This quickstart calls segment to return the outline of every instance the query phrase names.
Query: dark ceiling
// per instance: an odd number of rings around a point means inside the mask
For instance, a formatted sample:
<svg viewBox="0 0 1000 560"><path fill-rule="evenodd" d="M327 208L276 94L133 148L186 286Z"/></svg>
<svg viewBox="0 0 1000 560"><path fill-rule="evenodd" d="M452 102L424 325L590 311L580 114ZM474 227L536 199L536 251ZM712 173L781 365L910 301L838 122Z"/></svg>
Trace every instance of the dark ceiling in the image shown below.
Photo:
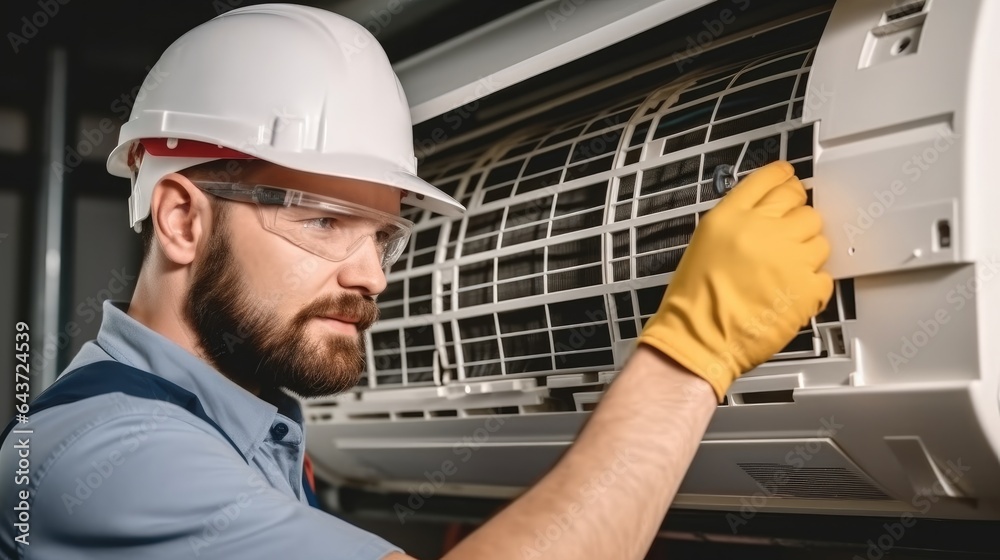
<svg viewBox="0 0 1000 560"><path fill-rule="evenodd" d="M74 144L82 115L117 116L123 104L129 107L140 84L166 47L190 29L222 13L246 5L264 4L265 0L0 0L0 29L5 37L0 49L0 109L9 108L28 116L30 152L13 157L0 155L0 164L5 172L24 167L24 181L33 183L37 178L38 160L44 145L45 101L53 51L66 53L67 83L66 124L69 143ZM310 5L334 11L365 25L383 46L392 62L401 60L532 3L532 0L507 0L500 2L479 2L456 0L305 0L291 3Z"/></svg>
<svg viewBox="0 0 1000 560"><path fill-rule="evenodd" d="M86 117L111 118L116 125L128 116L121 108L130 107L140 84L165 48L185 32L219 14L241 6L267 3L260 0L0 0L0 30L5 38L0 48L0 112L12 110L27 118L26 149L16 153L0 153L0 174L5 178L3 184L31 190L43 180L48 122L46 94L52 66L52 52L65 52L66 71L64 128L67 148L77 146L82 128L97 126ZM501 2L479 2L455 0L308 0L293 3L322 7L349 17L366 26L383 46L392 61L398 61L532 3L532 0L505 0ZM75 193L85 188L103 189L109 183L102 156L97 151L65 178ZM103 153L113 148L115 133L98 142Z"/></svg>
<svg viewBox="0 0 1000 560"><path fill-rule="evenodd" d="M14 33L28 39L26 44L7 36L5 56L13 51L12 41L17 43L18 57L36 54L52 44L59 44L96 56L116 58L126 61L148 56L149 52L160 52L174 39L190 28L235 7L267 3L258 0L4 0L1 8L4 36ZM456 0L313 0L290 3L316 6L339 13L367 26L384 46L391 60L399 60L529 4L531 0L507 0L500 2L479 2ZM43 23L35 37L26 38L32 31L21 18ZM47 9L55 16L34 15Z"/></svg>
<svg viewBox="0 0 1000 560"><path fill-rule="evenodd" d="M0 4L0 21L5 40L0 49L0 103L14 102L26 95L40 95L34 73L44 65L48 51L54 46L64 46L69 54L71 72L84 72L78 77L103 90L94 80L110 81L110 91L125 91L129 85L141 82L147 67L155 63L160 53L175 39L191 28L219 14L241 6L266 3L260 0L4 0ZM502 2L478 2L455 0L312 0L293 3L317 6L340 13L365 25L377 37L392 61L400 60L529 4L531 0L506 0Z"/></svg>

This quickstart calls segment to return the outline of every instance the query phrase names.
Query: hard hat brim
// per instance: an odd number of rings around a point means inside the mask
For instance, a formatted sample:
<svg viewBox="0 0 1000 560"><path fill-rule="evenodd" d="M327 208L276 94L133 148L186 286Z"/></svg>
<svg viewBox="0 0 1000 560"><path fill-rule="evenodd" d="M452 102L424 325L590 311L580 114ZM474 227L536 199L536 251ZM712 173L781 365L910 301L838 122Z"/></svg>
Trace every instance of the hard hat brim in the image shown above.
<svg viewBox="0 0 1000 560"><path fill-rule="evenodd" d="M291 153L286 151L278 152L265 145L249 153L245 150L240 152L255 158L295 170L334 177L359 180L400 189L405 192L403 203L449 217L460 217L466 211L465 207L449 195L401 166L389 161L360 154L324 154L320 157L311 152ZM107 170L114 176L129 177L131 172L127 164L128 144L122 144L109 155ZM152 185L136 185L140 189L152 189ZM177 156L188 158L192 157L188 151ZM219 146L223 149L235 149L231 147ZM206 141L201 139L189 139L199 142Z"/></svg>

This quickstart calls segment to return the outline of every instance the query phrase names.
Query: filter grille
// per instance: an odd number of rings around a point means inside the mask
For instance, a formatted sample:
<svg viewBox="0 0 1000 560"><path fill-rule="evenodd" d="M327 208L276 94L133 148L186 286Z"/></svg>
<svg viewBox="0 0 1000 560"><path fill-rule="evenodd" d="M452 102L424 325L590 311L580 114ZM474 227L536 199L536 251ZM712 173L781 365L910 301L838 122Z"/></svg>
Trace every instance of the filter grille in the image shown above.
<svg viewBox="0 0 1000 560"><path fill-rule="evenodd" d="M389 287L378 299L383 319L369 335L369 374L365 382L371 387L440 384L456 379L612 370L621 365L646 320L654 313L701 216L717 202L711 178L717 164L735 165L738 177L779 158L791 161L801 179L812 175L813 129L801 121L812 48L717 70L637 96L593 114L530 128L484 151L461 158L428 162L423 177L451 192L470 209L465 218L449 219L412 211L418 227L403 257L388 274ZM833 303L774 358L821 359L829 354L819 328L853 319L853 285L840 281Z"/></svg>

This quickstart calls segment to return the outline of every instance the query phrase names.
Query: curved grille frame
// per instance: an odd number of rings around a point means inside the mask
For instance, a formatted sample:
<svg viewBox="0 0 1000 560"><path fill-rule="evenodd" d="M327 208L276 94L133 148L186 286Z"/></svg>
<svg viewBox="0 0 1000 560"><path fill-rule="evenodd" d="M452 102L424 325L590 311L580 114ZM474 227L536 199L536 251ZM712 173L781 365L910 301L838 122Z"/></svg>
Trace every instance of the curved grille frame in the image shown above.
<svg viewBox="0 0 1000 560"><path fill-rule="evenodd" d="M610 105L592 114L528 127L479 152L429 161L421 176L455 195L469 210L466 216L454 220L411 209L406 215L417 223L409 248L387 276L389 287L378 299L384 317L368 334L368 388L442 385L455 381L616 371L627 357L645 321L653 313L700 217L718 201L710 182L715 164L736 164L738 177L776 159L790 159L802 179L811 177L813 126L801 124L802 107L809 97L806 86L814 48L805 48L704 72ZM833 303L773 359L818 360L847 353L843 324L854 319L852 284L841 280Z"/></svg>

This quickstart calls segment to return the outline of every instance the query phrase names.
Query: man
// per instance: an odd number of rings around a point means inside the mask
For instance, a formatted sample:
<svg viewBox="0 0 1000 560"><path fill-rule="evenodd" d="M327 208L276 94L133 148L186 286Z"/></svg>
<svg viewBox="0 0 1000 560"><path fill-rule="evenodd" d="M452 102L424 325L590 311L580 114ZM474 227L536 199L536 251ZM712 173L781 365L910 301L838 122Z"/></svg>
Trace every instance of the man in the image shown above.
<svg viewBox="0 0 1000 560"><path fill-rule="evenodd" d="M382 51L363 28L333 14L300 6L265 5L236 9L189 32L167 50L148 78L109 164L110 172L132 177L131 224L144 235L145 258L132 301L105 305L100 335L82 349L61 378L31 405L31 478L22 485L4 477L0 547L5 557L73 559L261 558L406 559L403 551L310 505L310 484L303 484L303 425L299 405L282 388L302 396L328 395L352 387L364 369L363 332L377 319L376 296L387 287L384 272L406 244L410 224L398 217L402 203L453 215L464 210L457 202L415 176L408 105ZM648 321L637 348L570 449L547 476L447 554L452 559L504 559L531 556L537 529L570 518L544 558L640 559L650 545L717 405L736 376L765 361L828 303L833 281L821 269L829 251L818 214L805 204L806 193L786 162L756 170L702 220L656 315ZM583 511L575 503L580 487L613 468L617 479ZM11 433L4 442L0 463L5 474L17 470L19 433ZM15 524L25 510L30 511L30 535ZM777 296L794 287L792 302Z"/></svg>

